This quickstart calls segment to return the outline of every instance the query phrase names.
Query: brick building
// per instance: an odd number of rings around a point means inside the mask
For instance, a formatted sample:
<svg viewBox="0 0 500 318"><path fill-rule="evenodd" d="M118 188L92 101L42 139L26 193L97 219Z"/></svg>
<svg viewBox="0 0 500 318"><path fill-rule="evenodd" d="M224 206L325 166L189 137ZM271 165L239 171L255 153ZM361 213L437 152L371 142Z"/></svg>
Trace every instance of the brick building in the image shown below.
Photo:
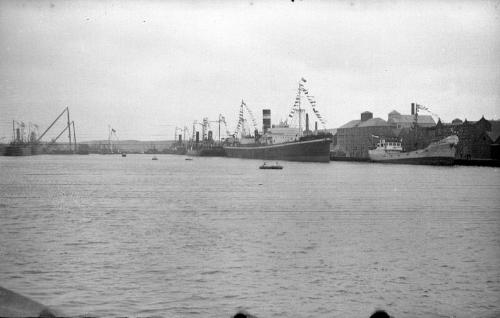
<svg viewBox="0 0 500 318"><path fill-rule="evenodd" d="M433 127L419 127L416 129L404 129L397 136L403 140L403 148L408 151L424 148L432 142L446 137L450 135L457 135L459 139L456 155L456 159L487 159L498 158L498 145L500 142L500 121L489 121L482 117L479 121L475 122L467 121L462 121L458 119L453 120L451 124L444 124L440 121Z"/></svg>
<svg viewBox="0 0 500 318"><path fill-rule="evenodd" d="M368 151L374 144L374 136L394 137L394 134L390 124L381 118L373 118L373 114L368 111L361 113L361 120L353 120L338 128L336 136L336 143L333 147L333 151L336 156L354 158L364 159L368 158Z"/></svg>

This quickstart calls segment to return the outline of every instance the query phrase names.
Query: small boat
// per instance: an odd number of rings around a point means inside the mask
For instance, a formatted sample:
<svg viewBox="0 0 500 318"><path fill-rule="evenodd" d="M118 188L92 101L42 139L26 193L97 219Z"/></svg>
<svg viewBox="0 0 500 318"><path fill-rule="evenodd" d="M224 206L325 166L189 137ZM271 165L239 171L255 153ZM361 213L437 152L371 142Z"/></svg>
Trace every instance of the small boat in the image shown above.
<svg viewBox="0 0 500 318"><path fill-rule="evenodd" d="M157 160L159 159L155 156L151 159L153 160Z"/></svg>
<svg viewBox="0 0 500 318"><path fill-rule="evenodd" d="M185 160L190 161L194 160L191 158L185 158Z"/></svg>
<svg viewBox="0 0 500 318"><path fill-rule="evenodd" d="M121 154L122 157L126 157L128 155L125 153L121 153Z"/></svg>
<svg viewBox="0 0 500 318"><path fill-rule="evenodd" d="M259 169L283 169L283 166L279 165L277 161L275 164L267 164L265 161L264 164L259 167Z"/></svg>

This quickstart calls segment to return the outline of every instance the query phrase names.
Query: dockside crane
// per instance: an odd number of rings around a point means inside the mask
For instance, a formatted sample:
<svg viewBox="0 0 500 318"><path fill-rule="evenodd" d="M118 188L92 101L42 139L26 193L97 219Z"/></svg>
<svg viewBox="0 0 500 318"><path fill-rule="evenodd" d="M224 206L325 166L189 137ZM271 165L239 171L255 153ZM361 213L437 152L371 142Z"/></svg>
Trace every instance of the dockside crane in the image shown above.
<svg viewBox="0 0 500 318"><path fill-rule="evenodd" d="M186 126L184 126L183 131L184 137L183 135L184 139L183 137L184 142L186 142L186 138L189 134L189 128Z"/></svg>
<svg viewBox="0 0 500 318"><path fill-rule="evenodd" d="M196 126L198 125L202 126L202 130L203 128L203 123L198 123L197 119L196 121L195 119L193 123L192 134L192 142L195 143L196 141Z"/></svg>
<svg viewBox="0 0 500 318"><path fill-rule="evenodd" d="M174 143L178 141L178 136L177 132L179 131L182 135L183 131L183 129L179 127L176 126L174 132ZM185 136L184 134L184 139L182 140L185 140Z"/></svg>
<svg viewBox="0 0 500 318"><path fill-rule="evenodd" d="M221 127L221 123L223 123L226 127L226 133L229 137L230 133L227 129L227 126L225 118L222 114L219 114L218 120L213 121L209 121L209 123L218 123L218 134L219 144L221 141L221 137L220 139L221 133L220 134Z"/></svg>
<svg viewBox="0 0 500 318"><path fill-rule="evenodd" d="M69 109L67 106L59 115L49 126L36 140L37 143L41 141L41 140L46 134L62 116L66 113L67 117L67 123L65 127L61 133L48 144L50 145L54 144L61 135L67 130L68 130L68 135L69 147L70 151L76 152L76 136L74 133L74 122L70 121ZM74 147L73 149L72 142L71 126L73 126L73 141Z"/></svg>

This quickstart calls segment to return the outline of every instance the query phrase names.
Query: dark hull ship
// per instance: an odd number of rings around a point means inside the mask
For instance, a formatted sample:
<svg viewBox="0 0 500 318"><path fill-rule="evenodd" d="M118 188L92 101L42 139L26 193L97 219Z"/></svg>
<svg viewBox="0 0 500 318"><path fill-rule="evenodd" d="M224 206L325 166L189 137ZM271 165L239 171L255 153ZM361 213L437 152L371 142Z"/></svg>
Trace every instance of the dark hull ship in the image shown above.
<svg viewBox="0 0 500 318"><path fill-rule="evenodd" d="M272 160L298 161L303 162L330 162L330 154L331 134L318 132L317 127L314 132L309 130L309 119L308 114L305 114L305 130L303 130L302 122L304 109L301 105L301 98L303 94L306 97L312 107L313 112L324 126L325 122L317 110L316 103L313 98L303 86L306 80L302 78L300 82L295 102L288 117L294 119L298 114L298 128L293 128L289 126L288 122L282 122L278 125L271 127L270 109L263 109L263 134L259 136L252 113L243 100L240 107L240 118L236 129L235 136L239 133L243 136L243 127L245 123L243 116L245 109L250 116L255 128L254 137L250 136L240 138L240 140L235 140L225 145L224 148L228 157L253 159Z"/></svg>

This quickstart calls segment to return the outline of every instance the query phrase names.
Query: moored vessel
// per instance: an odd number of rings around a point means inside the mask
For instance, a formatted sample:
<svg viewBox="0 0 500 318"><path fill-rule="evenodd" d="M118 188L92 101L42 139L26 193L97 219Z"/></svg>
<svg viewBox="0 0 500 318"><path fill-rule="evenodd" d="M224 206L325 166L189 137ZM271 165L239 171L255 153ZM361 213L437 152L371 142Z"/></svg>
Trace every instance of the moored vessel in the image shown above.
<svg viewBox="0 0 500 318"><path fill-rule="evenodd" d="M194 147L190 149L189 148L185 154L189 156L199 156L206 157L213 156L222 157L226 156L226 152L224 148L220 146L199 146L198 148Z"/></svg>
<svg viewBox="0 0 500 318"><path fill-rule="evenodd" d="M12 141L5 147L4 152L4 156L30 156L38 153L39 144L38 144L34 127L30 122L27 126L24 122L18 122L13 119L13 127L12 125L13 132ZM28 130L25 129L28 128Z"/></svg>
<svg viewBox="0 0 500 318"><path fill-rule="evenodd" d="M251 111L243 100L240 104L239 120L233 139L229 139L223 147L228 157L254 159L295 161L308 162L329 162L331 135L324 132L319 132L316 125L314 132L309 129L309 118L308 114L304 114L305 110L301 105L301 97L305 96L312 107L313 112L323 125L326 123L317 110L316 103L313 98L304 87L306 80L302 78L300 82L295 102L289 115L289 119L298 119L298 127L293 127L286 121L271 127L270 109L263 109L263 125L262 134L259 134L256 123ZM243 116L245 110L251 118L251 123L253 123L253 136L251 129L246 130L244 125L248 123ZM305 120L305 131L303 124L304 116Z"/></svg>
<svg viewBox="0 0 500 318"><path fill-rule="evenodd" d="M228 157L252 159L277 160L311 162L329 162L330 160L329 156L331 139L326 137L317 139L301 141L295 141L284 143L265 145L253 145L225 146L224 148Z"/></svg>
<svg viewBox="0 0 500 318"><path fill-rule="evenodd" d="M7 156L31 156L33 153L33 145L29 143L19 142L13 142L7 146L4 151L4 155Z"/></svg>
<svg viewBox="0 0 500 318"><path fill-rule="evenodd" d="M453 165L456 151L456 146L458 142L458 136L453 135L432 143L428 146L426 148L407 152L404 152L400 142L387 141L384 139L380 139L375 149L368 151L369 157L371 161L385 163L410 164L437 165Z"/></svg>

